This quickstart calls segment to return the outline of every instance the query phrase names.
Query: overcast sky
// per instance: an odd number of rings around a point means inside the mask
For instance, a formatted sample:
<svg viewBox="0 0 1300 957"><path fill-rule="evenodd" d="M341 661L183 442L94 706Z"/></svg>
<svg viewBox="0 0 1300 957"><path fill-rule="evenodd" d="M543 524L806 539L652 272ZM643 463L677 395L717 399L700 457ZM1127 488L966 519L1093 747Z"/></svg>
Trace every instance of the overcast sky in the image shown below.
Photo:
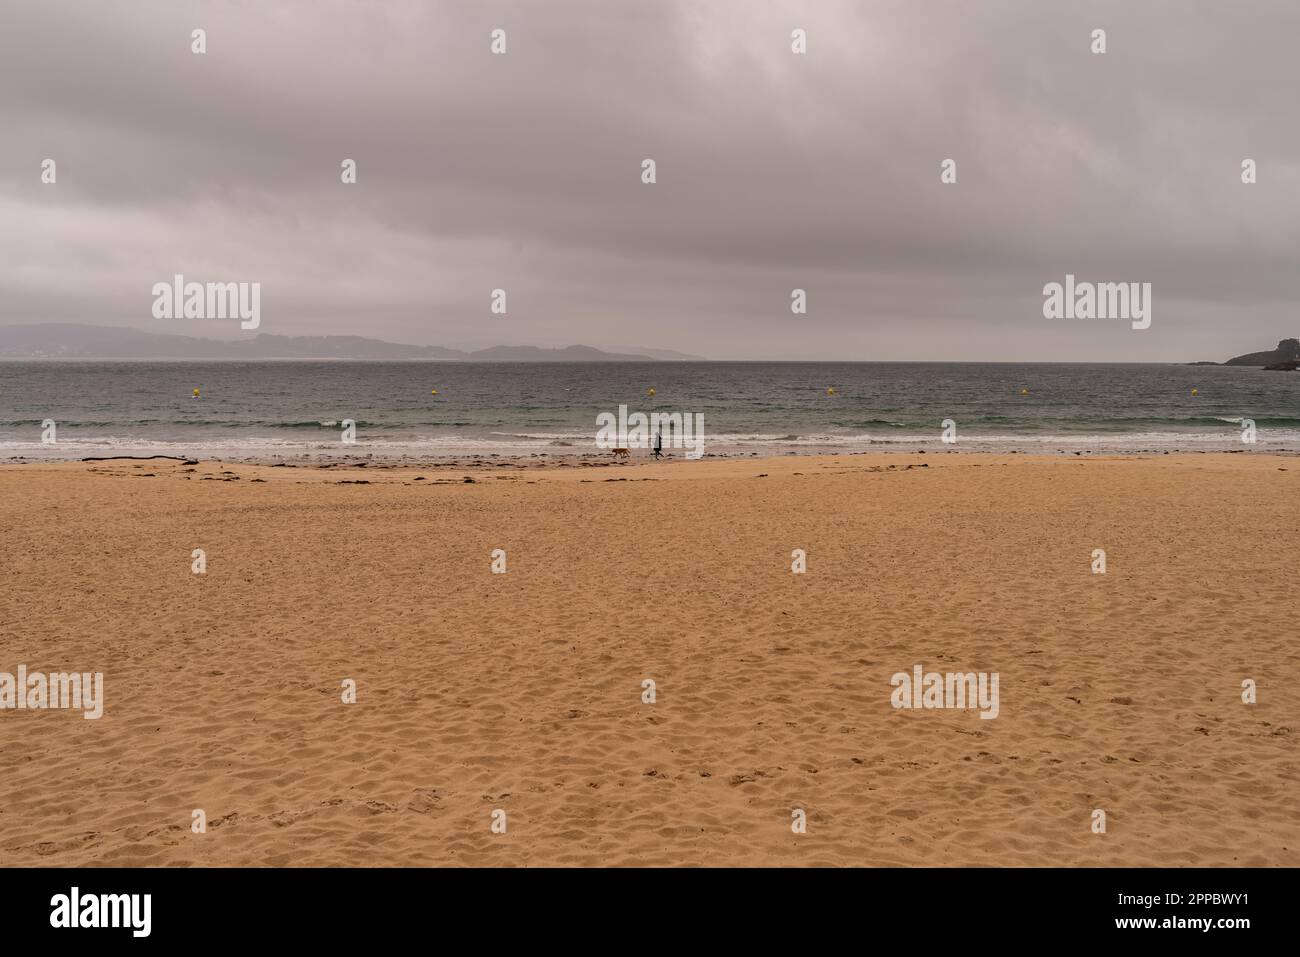
<svg viewBox="0 0 1300 957"><path fill-rule="evenodd" d="M1292 0L1133 2L619 0L499 2L236 2L0 0L0 322L83 321L194 335L243 335L234 323L153 319L151 285L180 272L192 280L262 283L262 333L358 335L467 348L496 344L657 346L722 358L1174 361L1224 358L1300 334L1300 5ZM1044 320L1042 287L1070 272L1082 280L1152 282L1153 326L1136 332L1125 321ZM792 288L807 289L808 315L790 313ZM508 315L489 313L489 293L507 290ZM1241 161L1257 160L1258 184L1241 184ZM344 158L357 160L358 184L339 182ZM41 161L57 160L57 185L41 184ZM492 29L506 30L507 55L490 53ZM191 30L207 30L207 54L191 53ZM957 184L939 182L944 158L957 161ZM807 55L791 53L793 29L807 30ZM641 183L642 159L657 161L657 184ZM1107 53L1090 52L1094 28L1106 29Z"/></svg>

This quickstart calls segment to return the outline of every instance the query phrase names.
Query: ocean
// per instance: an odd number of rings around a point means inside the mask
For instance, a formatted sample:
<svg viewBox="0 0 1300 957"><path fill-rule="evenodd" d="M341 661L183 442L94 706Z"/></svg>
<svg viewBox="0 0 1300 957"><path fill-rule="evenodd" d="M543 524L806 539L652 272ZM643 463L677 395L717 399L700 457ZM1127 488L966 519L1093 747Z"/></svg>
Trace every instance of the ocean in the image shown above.
<svg viewBox="0 0 1300 957"><path fill-rule="evenodd" d="M1241 367L1125 364L859 363L747 362L526 363L281 361L241 362L154 362L37 360L0 362L0 460L65 459L118 455L170 455L261 462L372 459L418 462L517 457L537 459L610 454L595 445L600 413L687 413L703 415L704 457L795 453L938 450L1010 452L1300 451L1300 374ZM1243 418L1254 420L1257 442L1242 443ZM956 444L940 441L945 419L955 422ZM355 422L355 444L342 442L344 420ZM41 442L46 419L55 423L53 444Z"/></svg>

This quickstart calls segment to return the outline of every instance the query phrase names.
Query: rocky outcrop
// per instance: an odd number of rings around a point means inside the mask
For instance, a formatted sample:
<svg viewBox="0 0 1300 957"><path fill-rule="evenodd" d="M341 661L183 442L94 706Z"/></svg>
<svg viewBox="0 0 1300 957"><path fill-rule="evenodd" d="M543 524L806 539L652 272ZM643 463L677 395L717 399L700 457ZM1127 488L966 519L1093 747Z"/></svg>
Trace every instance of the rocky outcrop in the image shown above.
<svg viewBox="0 0 1300 957"><path fill-rule="evenodd" d="M1270 351L1253 353L1235 357L1226 361L1224 365L1235 365L1271 368L1280 366L1285 363L1300 362L1300 339L1294 338L1280 340L1277 349ZM1296 368L1293 364L1290 368Z"/></svg>

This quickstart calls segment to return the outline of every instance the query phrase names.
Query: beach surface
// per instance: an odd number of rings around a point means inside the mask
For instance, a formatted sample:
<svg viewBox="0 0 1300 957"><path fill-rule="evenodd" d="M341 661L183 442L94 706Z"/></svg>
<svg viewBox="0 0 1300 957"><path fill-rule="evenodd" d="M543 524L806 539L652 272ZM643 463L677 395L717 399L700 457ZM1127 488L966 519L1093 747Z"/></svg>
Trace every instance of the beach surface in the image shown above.
<svg viewBox="0 0 1300 957"><path fill-rule="evenodd" d="M103 672L103 717L88 721L76 710L0 709L0 866L43 865L1203 865L1300 866L1300 653L1294 613L1300 459L1249 453L1108 457L893 454L549 467L293 468L166 460L41 463L0 466L0 672ZM894 708L892 675L925 671L999 674L999 710ZM806 573L791 573L793 550L806 550ZM1094 549L1106 551L1106 574L1093 574ZM506 573L493 573L493 550L505 550ZM1256 704L1242 702L1245 680L1256 683ZM194 549L205 551L206 572L193 573Z"/></svg>

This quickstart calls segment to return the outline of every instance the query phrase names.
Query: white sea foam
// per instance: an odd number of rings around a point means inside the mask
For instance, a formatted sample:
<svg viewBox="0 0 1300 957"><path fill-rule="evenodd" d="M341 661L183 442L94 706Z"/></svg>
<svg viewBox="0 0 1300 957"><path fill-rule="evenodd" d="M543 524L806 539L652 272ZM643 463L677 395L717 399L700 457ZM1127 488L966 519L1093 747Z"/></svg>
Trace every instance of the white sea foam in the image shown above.
<svg viewBox="0 0 1300 957"><path fill-rule="evenodd" d="M80 437L61 433L55 446L34 441L0 441L0 459L55 460L117 455L161 455L253 461L354 459L362 456L382 460L437 460L471 456L532 457L543 455L555 458L601 454L591 432L490 433L486 436L417 433L406 437L360 432L356 444L298 438L227 434L180 439L149 439L130 436ZM1036 452L1239 451L1300 452L1300 429L1260 429L1257 444L1246 449L1235 429L1216 430L1121 433L1062 433L1058 434L960 433L957 445L942 445L937 429L934 433L812 433L804 435L771 433L724 433L710 438L709 455L908 451L927 450L947 452Z"/></svg>

